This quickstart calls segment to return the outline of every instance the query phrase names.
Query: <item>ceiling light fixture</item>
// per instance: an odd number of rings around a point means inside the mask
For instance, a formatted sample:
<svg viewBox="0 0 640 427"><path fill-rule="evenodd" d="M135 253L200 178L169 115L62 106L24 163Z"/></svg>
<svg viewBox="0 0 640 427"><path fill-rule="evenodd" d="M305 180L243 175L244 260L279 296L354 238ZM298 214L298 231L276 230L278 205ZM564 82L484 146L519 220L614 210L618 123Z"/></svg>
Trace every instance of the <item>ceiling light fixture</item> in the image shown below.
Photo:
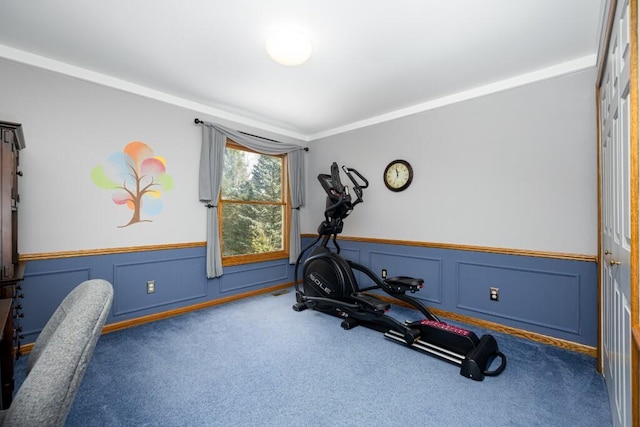
<svg viewBox="0 0 640 427"><path fill-rule="evenodd" d="M307 61L311 55L312 51L312 45L310 39L303 33L295 28L287 27L282 27L275 30L268 38L265 45L267 53L272 59L280 64L287 66L295 66L300 65Z"/></svg>

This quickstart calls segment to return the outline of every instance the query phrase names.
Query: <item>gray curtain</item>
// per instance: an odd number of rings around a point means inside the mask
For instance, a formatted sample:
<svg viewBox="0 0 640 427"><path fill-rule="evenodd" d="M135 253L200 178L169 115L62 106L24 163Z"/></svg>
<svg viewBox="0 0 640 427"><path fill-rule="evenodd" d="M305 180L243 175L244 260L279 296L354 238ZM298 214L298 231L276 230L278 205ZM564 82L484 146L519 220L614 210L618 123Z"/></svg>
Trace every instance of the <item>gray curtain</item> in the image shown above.
<svg viewBox="0 0 640 427"><path fill-rule="evenodd" d="M227 137L237 143L260 153L274 155L287 154L287 160L290 194L292 211L290 225L290 263L294 264L300 251L300 233L299 210L304 204L304 164L303 147L297 145L272 141L239 132L216 124L200 121L203 129L199 181L199 199L209 207L207 218L207 278L219 277L223 274L221 258L220 240L218 230L217 204L221 185L224 161L224 150Z"/></svg>
<svg viewBox="0 0 640 427"><path fill-rule="evenodd" d="M199 180L199 197L201 202L207 203L208 211L207 210L206 265L207 278L219 277L223 274L219 233L217 207L218 200L222 179L222 174L224 163L224 154L226 139L223 135L217 133L209 126L202 126L202 139Z"/></svg>

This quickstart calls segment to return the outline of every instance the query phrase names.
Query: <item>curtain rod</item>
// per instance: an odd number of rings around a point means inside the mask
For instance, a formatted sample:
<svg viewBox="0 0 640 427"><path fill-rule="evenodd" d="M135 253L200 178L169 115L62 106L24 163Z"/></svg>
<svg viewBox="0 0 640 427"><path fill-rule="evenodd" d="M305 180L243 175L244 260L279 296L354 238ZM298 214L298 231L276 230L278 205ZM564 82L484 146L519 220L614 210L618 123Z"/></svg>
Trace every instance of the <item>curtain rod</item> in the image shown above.
<svg viewBox="0 0 640 427"><path fill-rule="evenodd" d="M254 137L273 142L278 143L282 143L279 141L275 140L256 135L245 132L239 131L237 131L245 135ZM195 118L194 121L195 124L204 124L206 123L198 118ZM307 152L309 151L309 147L303 147L303 150Z"/></svg>

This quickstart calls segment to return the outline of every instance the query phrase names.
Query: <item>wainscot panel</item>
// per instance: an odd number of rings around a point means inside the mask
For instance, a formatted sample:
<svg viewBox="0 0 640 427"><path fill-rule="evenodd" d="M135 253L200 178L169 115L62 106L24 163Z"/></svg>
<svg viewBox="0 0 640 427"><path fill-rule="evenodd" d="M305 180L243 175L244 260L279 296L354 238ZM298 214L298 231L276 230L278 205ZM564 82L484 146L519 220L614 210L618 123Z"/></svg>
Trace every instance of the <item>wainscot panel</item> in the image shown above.
<svg viewBox="0 0 640 427"><path fill-rule="evenodd" d="M597 347L597 311L598 303L597 266L594 256L528 252L476 247L457 247L448 245L413 242L384 242L358 238L341 237L339 242L344 254L358 253L360 257L356 261L370 268L376 275L380 275L382 269L386 269L388 276L407 276L420 277L425 280L425 287L412 295L446 316L467 318L480 324L489 322L499 327L504 327L591 347ZM499 287L499 301L490 301L489 287ZM366 278L359 286L364 287L371 285ZM313 241L305 236L303 240L303 246Z"/></svg>
<svg viewBox="0 0 640 427"><path fill-rule="evenodd" d="M458 298L457 307L476 312L504 318L576 334L580 334L580 277L576 274L570 274L554 271L547 271L496 265L461 262L457 262L457 277ZM499 288L499 301L492 301L489 297L491 287Z"/></svg>
<svg viewBox="0 0 640 427"><path fill-rule="evenodd" d="M25 316L19 320L22 333L26 338L34 334L37 335L53 314L66 295L80 283L91 278L92 274L91 268L70 268L68 269L58 269L33 273L25 276L25 282L20 284L21 288L17 294L23 294L24 298L18 300L17 303L22 305Z"/></svg>
<svg viewBox="0 0 640 427"><path fill-rule="evenodd" d="M200 268L202 264L202 257L185 257L183 258L164 258L148 261L114 264L114 292L113 313L115 317L127 314L206 297L207 283ZM154 281L155 292L147 294L147 281Z"/></svg>
<svg viewBox="0 0 640 427"><path fill-rule="evenodd" d="M224 273L219 279L219 286L220 294L225 294L245 290L261 285L287 282L289 270L288 260L278 260L242 266L224 267Z"/></svg>
<svg viewBox="0 0 640 427"><path fill-rule="evenodd" d="M74 288L84 280L98 278L106 279L114 285L114 302L106 324L117 323L198 305L242 293L293 282L293 267L285 260L226 267L222 278L206 279L205 247L199 245L180 248L154 248L101 250L88 255L83 252L76 255L70 253L26 256L25 278L22 284L24 317L21 321L24 337L22 344L33 342L63 298ZM147 280L155 280L155 293L147 294Z"/></svg>
<svg viewBox="0 0 640 427"><path fill-rule="evenodd" d="M360 257L360 251L356 249L350 248L343 248L340 253L341 256L346 259L352 261L359 263L361 262Z"/></svg>

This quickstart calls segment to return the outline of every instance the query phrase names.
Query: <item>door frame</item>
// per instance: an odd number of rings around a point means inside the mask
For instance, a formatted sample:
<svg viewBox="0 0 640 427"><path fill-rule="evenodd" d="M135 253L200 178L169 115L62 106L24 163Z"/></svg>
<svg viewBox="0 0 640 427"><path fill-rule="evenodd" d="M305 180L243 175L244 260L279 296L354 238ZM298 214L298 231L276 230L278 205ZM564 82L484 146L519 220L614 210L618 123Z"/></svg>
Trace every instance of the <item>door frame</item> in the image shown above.
<svg viewBox="0 0 640 427"><path fill-rule="evenodd" d="M638 255L639 231L638 221L640 208L638 201L639 182L638 151L638 124L639 118L638 99L639 95L638 78L638 0L629 0L629 8L630 20L629 24L630 90L630 192L631 225L630 284L630 300L632 333L631 366L631 414L633 426L640 427L640 385L639 358L640 346L639 295L639 259ZM606 18L600 35L597 65L597 77L595 86L596 96L597 145L598 211L598 253L597 257L598 271L598 317L599 321L598 334L597 369L601 373L603 372L602 315L602 244L602 168L600 128L600 86L603 80L612 27L615 21L615 13L618 0L610 0L605 14Z"/></svg>

